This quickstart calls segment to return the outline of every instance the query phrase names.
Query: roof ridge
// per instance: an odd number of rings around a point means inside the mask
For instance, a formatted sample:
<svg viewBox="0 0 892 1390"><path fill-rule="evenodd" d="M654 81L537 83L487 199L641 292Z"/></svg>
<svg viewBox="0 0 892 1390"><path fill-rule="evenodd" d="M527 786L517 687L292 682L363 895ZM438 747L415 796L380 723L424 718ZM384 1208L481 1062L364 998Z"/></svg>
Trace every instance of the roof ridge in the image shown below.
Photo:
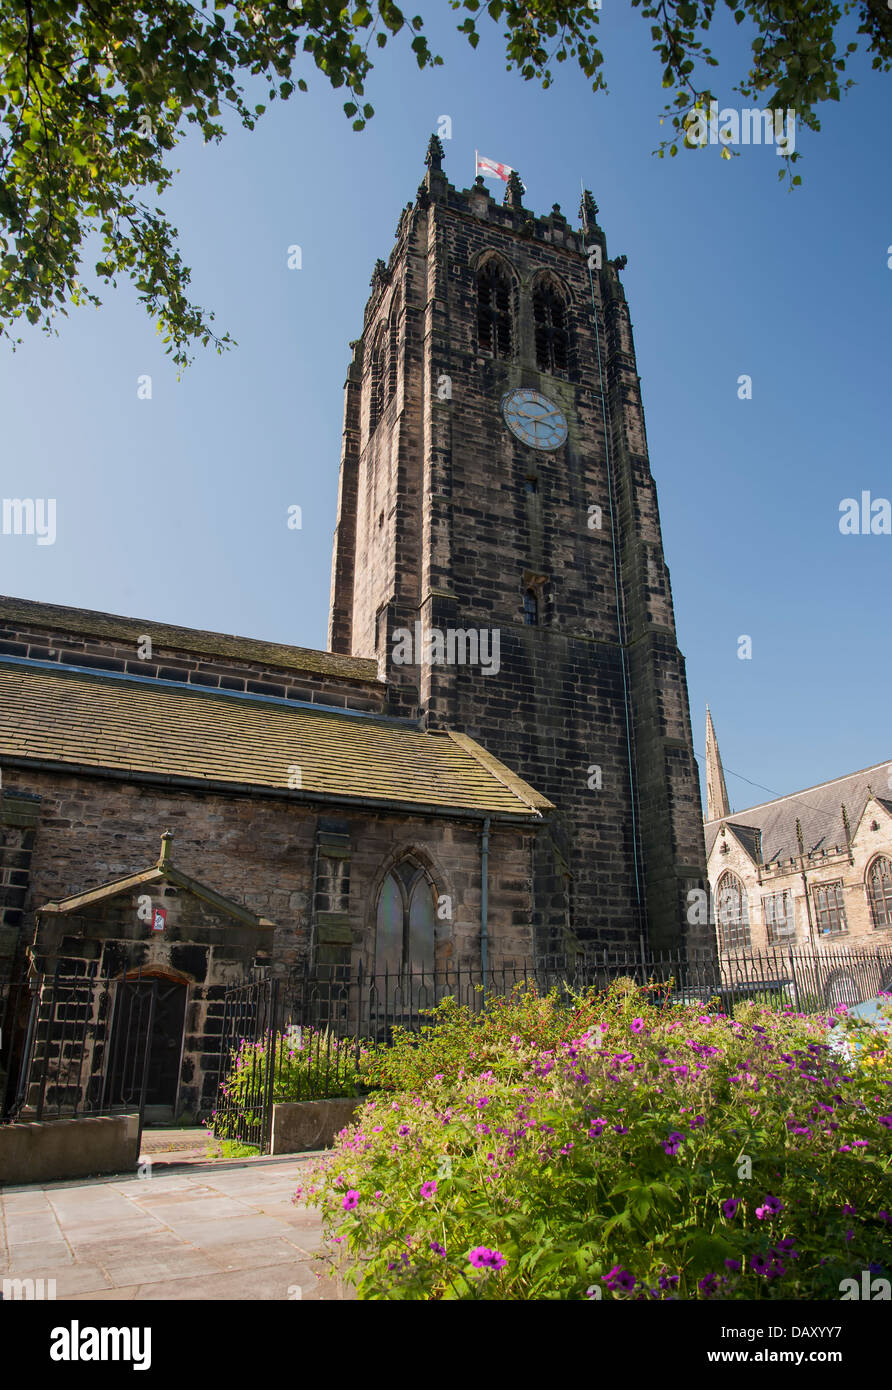
<svg viewBox="0 0 892 1390"><path fill-rule="evenodd" d="M313 649L268 639L187 627L157 619L148 619L4 595L0 595L0 616L34 621L40 626L55 626L69 623L74 631L85 631L96 637L103 637L102 624L118 625L122 628L132 627L137 634L145 632L149 635L167 634L167 645L214 655L228 655L220 644L241 644L265 648L270 652L300 658L325 658L334 663L344 663L341 675L350 680L349 668L352 663L356 669L352 678L378 681L378 668L376 659ZM297 669L303 669L293 661L291 665Z"/></svg>
<svg viewBox="0 0 892 1390"><path fill-rule="evenodd" d="M732 813L735 816L748 815L765 807L775 806L780 802L803 796L811 792L817 791L888 766L892 763L892 757L856 771L807 787L795 792L785 794ZM715 825L728 822L731 817L719 817L703 823L707 825Z"/></svg>

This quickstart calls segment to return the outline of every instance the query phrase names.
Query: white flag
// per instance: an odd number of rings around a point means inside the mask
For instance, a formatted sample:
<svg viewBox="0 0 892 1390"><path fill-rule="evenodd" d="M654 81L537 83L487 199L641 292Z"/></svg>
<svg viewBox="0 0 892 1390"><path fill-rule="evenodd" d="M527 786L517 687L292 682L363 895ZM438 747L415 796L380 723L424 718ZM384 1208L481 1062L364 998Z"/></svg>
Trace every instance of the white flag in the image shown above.
<svg viewBox="0 0 892 1390"><path fill-rule="evenodd" d="M513 170L511 166L477 155L476 160L476 175L495 177L507 182Z"/></svg>

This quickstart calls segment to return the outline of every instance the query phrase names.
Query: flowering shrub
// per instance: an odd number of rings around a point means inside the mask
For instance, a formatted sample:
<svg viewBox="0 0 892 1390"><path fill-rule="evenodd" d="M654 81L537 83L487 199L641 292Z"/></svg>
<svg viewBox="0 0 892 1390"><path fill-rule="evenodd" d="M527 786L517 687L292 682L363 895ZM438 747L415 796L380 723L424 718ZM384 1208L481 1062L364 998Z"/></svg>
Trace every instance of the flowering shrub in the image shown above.
<svg viewBox="0 0 892 1390"><path fill-rule="evenodd" d="M892 1156L892 1090L846 1067L827 1045L827 1022L746 1005L735 1019L680 1006L664 1011L627 985L562 1010L556 1001L517 997L475 1018L447 1007L415 1047L376 1062L384 1085L411 1078L408 1089L382 1091L364 1104L329 1155L315 1165L303 1196L321 1207L344 1270L364 1298L441 1299L685 1299L838 1298L841 1279L889 1270L892 1258Z"/></svg>
<svg viewBox="0 0 892 1390"><path fill-rule="evenodd" d="M892 1083L892 995L884 993L878 996L879 1006L873 1016L865 1018L851 1013L845 1005L838 1005L834 1011L843 1038L842 1046L843 1054L855 1070L877 1082Z"/></svg>
<svg viewBox="0 0 892 1390"><path fill-rule="evenodd" d="M228 1104L226 1110L214 1112L209 1122L216 1136L223 1139L239 1135L243 1126L257 1123L260 1117L255 1108L265 1085L271 1053L273 1069L272 1098L273 1103L303 1100L313 1100L357 1095L356 1066L353 1049L327 1030L304 1027L298 1032L274 1033L271 1048L266 1039L254 1042L243 1038L230 1059L230 1069L220 1089Z"/></svg>
<svg viewBox="0 0 892 1390"><path fill-rule="evenodd" d="M506 1079L521 1077L529 1048L544 1052L574 1038L605 1017L620 1014L632 1006L626 1001L639 998L634 982L624 979L617 981L608 996L591 989L576 995L569 990L563 999L556 988L543 997L519 982L507 995L493 997L484 1011L459 1004L451 995L427 1012L431 1022L415 1032L395 1025L390 1045L367 1045L360 1057L360 1075L367 1088L398 1092L414 1090L444 1076L455 1076L460 1069L465 1077L488 1071ZM661 1015L668 1021L684 1014L684 1009L667 1007ZM651 990L652 996L667 996L669 985ZM513 1043L523 1044L522 1056Z"/></svg>

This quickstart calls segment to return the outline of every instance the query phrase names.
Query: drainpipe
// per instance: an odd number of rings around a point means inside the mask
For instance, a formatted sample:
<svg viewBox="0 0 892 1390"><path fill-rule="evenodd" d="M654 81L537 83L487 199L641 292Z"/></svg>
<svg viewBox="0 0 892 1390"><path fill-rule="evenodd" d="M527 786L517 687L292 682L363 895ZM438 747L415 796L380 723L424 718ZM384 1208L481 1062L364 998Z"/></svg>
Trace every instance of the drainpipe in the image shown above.
<svg viewBox="0 0 892 1390"><path fill-rule="evenodd" d="M483 983L483 1002L485 1007L488 960L488 871L490 819L487 815L484 820L481 837L481 935L480 939L481 957L481 968Z"/></svg>

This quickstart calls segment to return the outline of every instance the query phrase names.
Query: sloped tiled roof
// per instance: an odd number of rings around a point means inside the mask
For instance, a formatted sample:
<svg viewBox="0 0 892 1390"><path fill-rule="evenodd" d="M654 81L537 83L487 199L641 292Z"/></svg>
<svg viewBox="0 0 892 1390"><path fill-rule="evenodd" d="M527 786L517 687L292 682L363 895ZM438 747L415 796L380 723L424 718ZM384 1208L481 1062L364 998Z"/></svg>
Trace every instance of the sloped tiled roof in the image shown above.
<svg viewBox="0 0 892 1390"><path fill-rule="evenodd" d="M0 622L35 626L59 632L69 632L100 639L111 639L135 646L142 636L148 635L155 645L205 655L262 663L284 669L365 681L378 681L378 669L376 660L302 648L273 642L176 626L160 622L4 596L0 596Z"/></svg>
<svg viewBox="0 0 892 1390"><path fill-rule="evenodd" d="M187 779L206 784L223 783L287 791L290 768L300 767L301 788L291 793L296 801L322 795L344 802L352 799L536 818L552 804L466 735L424 731L402 722L296 704L173 687L151 680L56 670L36 664L0 659L0 758L22 758L127 774Z"/></svg>
<svg viewBox="0 0 892 1390"><path fill-rule="evenodd" d="M762 863L769 863L798 856L796 819L801 821L805 853L846 845L846 837L841 808L845 803L852 834L856 829L868 798L870 785L877 794L888 789L892 760L845 776L731 815L723 821L731 828L755 859L758 851L753 832L761 828ZM711 854L722 820L716 819L705 824L706 853Z"/></svg>

